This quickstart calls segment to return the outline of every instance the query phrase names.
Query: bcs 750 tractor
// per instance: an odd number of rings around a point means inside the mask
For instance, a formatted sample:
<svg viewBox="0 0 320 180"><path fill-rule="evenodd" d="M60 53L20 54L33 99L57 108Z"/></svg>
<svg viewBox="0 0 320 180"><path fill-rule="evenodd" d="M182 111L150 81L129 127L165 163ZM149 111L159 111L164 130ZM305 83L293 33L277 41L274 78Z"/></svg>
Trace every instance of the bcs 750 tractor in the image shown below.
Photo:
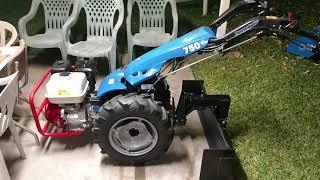
<svg viewBox="0 0 320 180"><path fill-rule="evenodd" d="M216 55L223 53L237 46L261 36L289 37L291 33L308 35L314 42L305 44L294 41L292 49L296 48L295 52L306 51L310 54L316 54L319 38L317 34L297 30L297 22L290 16L278 15L272 12L265 1L243 0L235 4L215 21L211 25L198 28L133 60L130 64L106 76L101 83L97 91L95 91L95 62L88 61L72 63L67 61L58 61L47 71L33 90L30 96L30 104L37 128L43 136L52 137L61 137L78 135L88 129L94 134L94 140L100 147L103 153L107 153L111 158L124 162L141 163L159 157L169 148L174 136L174 126L186 124L186 117L191 111L207 107L212 109L221 127L225 127L231 98L227 95L207 95L202 87L203 81L184 81L177 108L174 105L166 79L169 75L173 75L178 71ZM217 28L231 17L243 11L253 12L256 16L221 37L216 37L215 32ZM35 94L50 74L51 76L46 85L45 99L37 110L33 102ZM211 52L207 57L183 67L178 66L191 55ZM40 125L39 116L44 111L47 122L44 126ZM49 132L49 125L57 127L61 130L57 132ZM164 75L164 69L171 67L170 72Z"/></svg>

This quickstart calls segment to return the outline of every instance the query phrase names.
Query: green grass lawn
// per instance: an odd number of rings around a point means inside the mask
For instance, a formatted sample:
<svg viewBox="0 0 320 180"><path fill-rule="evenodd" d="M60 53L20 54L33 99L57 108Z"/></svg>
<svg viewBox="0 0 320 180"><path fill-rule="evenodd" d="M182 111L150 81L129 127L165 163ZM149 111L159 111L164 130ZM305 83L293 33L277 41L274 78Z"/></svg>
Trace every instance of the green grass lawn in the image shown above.
<svg viewBox="0 0 320 180"><path fill-rule="evenodd" d="M232 98L229 121L227 131L241 163L239 170L243 169L242 178L255 179L320 179L320 173L320 86L320 66L310 60L302 59L287 54L284 50L286 44L270 38L264 38L245 45L222 57L208 60L193 67L193 71L197 79L205 80L207 91L214 94L230 94ZM183 34L201 25L210 24L217 16L218 4L210 1L209 15L205 17L201 17L201 0L195 0L190 3L183 3L178 5L179 17L179 35ZM274 1L276 6L294 10L299 15L306 26L310 28L320 22L320 2L316 0L307 0L303 1L293 0ZM1 0L0 19L8 21L17 26L18 19L29 11L31 0ZM33 33L43 31L42 18L38 17L30 23L29 31ZM119 34L120 39L118 43L122 53L126 51L126 29L124 24ZM239 18L230 24L236 24ZM30 53L36 54L37 50Z"/></svg>
<svg viewBox="0 0 320 180"><path fill-rule="evenodd" d="M241 163L242 167L249 179L285 179L290 177L290 179L317 179L320 175L320 159L319 161L320 149L319 130L320 124L319 120L320 114L320 86L319 82L320 76L320 67L307 60L303 60L292 57L282 51L280 46L273 40L268 40L264 39L240 48L241 57L237 58L231 55L221 58L213 59L192 68L196 78L205 80L207 91L214 94L230 94L232 98L232 102L230 111L229 124L227 130Z"/></svg>
<svg viewBox="0 0 320 180"><path fill-rule="evenodd" d="M281 43L273 39L264 39L243 46L221 58L212 59L193 67L193 71L197 79L205 80L207 91L214 94L230 94L232 98L229 121L227 132L235 149L244 172L243 178L254 179L320 179L320 173L320 83L320 66L312 61L291 56L284 51L286 43ZM298 4L289 3L299 14L309 28L320 22L318 9L312 6L319 7L319 2L310 0L301 2L294 1ZM278 6L286 7L285 1Z"/></svg>

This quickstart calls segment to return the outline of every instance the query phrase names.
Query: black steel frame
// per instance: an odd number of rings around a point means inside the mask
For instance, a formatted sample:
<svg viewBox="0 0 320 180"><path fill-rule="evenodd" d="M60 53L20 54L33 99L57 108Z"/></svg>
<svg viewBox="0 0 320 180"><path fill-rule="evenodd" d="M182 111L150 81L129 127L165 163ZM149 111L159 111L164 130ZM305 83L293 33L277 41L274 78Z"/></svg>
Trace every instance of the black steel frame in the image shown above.
<svg viewBox="0 0 320 180"><path fill-rule="evenodd" d="M233 168L235 160L235 154L228 142L223 130L226 126L231 98L227 95L207 95L203 86L204 80L183 80L182 89L177 108L175 112L176 123L182 125L186 124L186 116L194 110L198 110L198 112L203 129L205 135L210 149L205 149L203 153L202 163L201 167L200 180L227 179L227 180L235 178Z"/></svg>
<svg viewBox="0 0 320 180"><path fill-rule="evenodd" d="M235 160L236 155L234 150L230 146L221 124L218 121L213 110L209 106L207 109L198 111L200 119L209 148L204 150L203 153L201 169L200 176L200 180L216 180L214 179L221 180L219 179L228 180L232 180L237 178L237 175L235 173L234 167L236 163Z"/></svg>

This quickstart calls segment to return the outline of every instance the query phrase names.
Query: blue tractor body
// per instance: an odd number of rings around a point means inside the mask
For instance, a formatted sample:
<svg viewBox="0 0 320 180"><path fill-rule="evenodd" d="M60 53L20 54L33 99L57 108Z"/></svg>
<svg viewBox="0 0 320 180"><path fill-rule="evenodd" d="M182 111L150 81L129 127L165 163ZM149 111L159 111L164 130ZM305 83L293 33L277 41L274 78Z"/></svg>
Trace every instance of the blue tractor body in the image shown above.
<svg viewBox="0 0 320 180"><path fill-rule="evenodd" d="M100 98L104 97L110 93L114 92L123 91L127 89L126 83L128 83L132 86L136 86L141 84L146 81L156 77L165 63L176 58L188 56L206 47L208 43L209 39L217 37L210 27L201 27L197 29L190 32L159 47L154 49L143 55L137 58L133 61L127 66L112 73L105 77L100 86L97 93L97 97Z"/></svg>

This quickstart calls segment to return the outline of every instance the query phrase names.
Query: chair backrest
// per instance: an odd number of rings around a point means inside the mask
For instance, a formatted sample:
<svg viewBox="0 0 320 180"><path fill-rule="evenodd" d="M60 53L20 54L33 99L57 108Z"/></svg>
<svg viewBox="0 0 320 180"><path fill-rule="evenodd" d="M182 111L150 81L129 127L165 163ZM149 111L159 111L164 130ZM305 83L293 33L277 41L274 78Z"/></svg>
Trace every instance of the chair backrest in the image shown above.
<svg viewBox="0 0 320 180"><path fill-rule="evenodd" d="M8 127L9 124L12 119L13 112L17 96L18 96L18 72L15 73L5 78L0 78L0 85L1 87L5 86L4 89L0 88L1 92L0 93L0 136L5 132Z"/></svg>
<svg viewBox="0 0 320 180"><path fill-rule="evenodd" d="M69 16L70 12L70 9L73 4L73 1L75 0L42 0L40 1L44 8L45 18L45 23L46 29L52 30L57 29L62 29L62 28L64 24L67 20Z"/></svg>
<svg viewBox="0 0 320 180"><path fill-rule="evenodd" d="M12 45L15 41L16 40L18 35L16 30L14 26L9 23L4 21L0 21L0 47L8 47ZM10 39L6 39L10 36L7 35L7 32L10 32L11 34Z"/></svg>
<svg viewBox="0 0 320 180"><path fill-rule="evenodd" d="M169 1L167 0L133 0L132 6L136 2L138 6L139 10L140 18L140 31L144 30L145 29L153 29L158 30L164 32L165 30L165 10L166 6Z"/></svg>
<svg viewBox="0 0 320 180"><path fill-rule="evenodd" d="M93 36L101 36L99 37L108 36L112 36L112 31L114 27L114 17L117 11L118 11L120 16L124 10L123 4L121 1L123 0L82 0L82 7L85 10L87 19L87 33L88 37ZM119 16L118 20L118 22L120 18L124 18Z"/></svg>

